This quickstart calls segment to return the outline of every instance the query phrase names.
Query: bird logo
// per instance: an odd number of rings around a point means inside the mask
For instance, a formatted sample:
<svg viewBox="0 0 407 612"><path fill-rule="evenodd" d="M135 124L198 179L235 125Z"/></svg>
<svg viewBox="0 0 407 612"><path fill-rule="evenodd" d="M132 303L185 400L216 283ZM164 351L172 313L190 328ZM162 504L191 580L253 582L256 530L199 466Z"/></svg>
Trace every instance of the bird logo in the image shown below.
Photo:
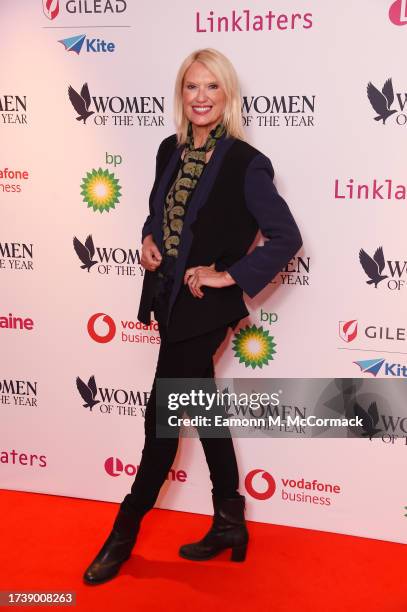
<svg viewBox="0 0 407 612"><path fill-rule="evenodd" d="M95 377L91 376L89 379L87 384L79 377L76 378L76 385L79 392L82 398L85 402L82 407L89 407L92 412L93 407L99 403L100 403L100 400L95 400L97 392Z"/></svg>
<svg viewBox="0 0 407 612"><path fill-rule="evenodd" d="M376 402L372 402L369 407L367 411L365 410L356 402L354 406L354 411L355 417L359 417L362 422L362 427L364 430L363 436L369 436L370 441L374 435L383 430L376 428L379 418L377 406Z"/></svg>
<svg viewBox="0 0 407 612"><path fill-rule="evenodd" d="M375 252L373 258L368 255L364 249L360 249L359 255L359 259L362 267L369 279L366 283L369 284L374 284L375 288L377 288L377 286L380 282L388 277L388 275L383 275L380 273L384 270L385 262L383 252L383 247L378 247Z"/></svg>
<svg viewBox="0 0 407 612"><path fill-rule="evenodd" d="M91 99L89 91L88 84L85 82L81 89L80 94L69 85L68 90L68 94L70 101L78 115L76 118L77 121L83 121L84 125L87 119L95 112L93 111L89 111L89 107L91 103Z"/></svg>
<svg viewBox="0 0 407 612"><path fill-rule="evenodd" d="M386 80L381 91L380 91L370 82L368 83L367 90L367 95L371 105L378 115L373 119L376 121L382 120L384 125L386 120L393 114L398 111L390 109L394 101L394 92L391 78Z"/></svg>
<svg viewBox="0 0 407 612"><path fill-rule="evenodd" d="M92 266L99 262L96 260L92 260L95 253L95 249L92 237L91 235L88 235L83 245L75 236L73 240L74 249L78 257L82 263L81 269L85 269L89 272Z"/></svg>

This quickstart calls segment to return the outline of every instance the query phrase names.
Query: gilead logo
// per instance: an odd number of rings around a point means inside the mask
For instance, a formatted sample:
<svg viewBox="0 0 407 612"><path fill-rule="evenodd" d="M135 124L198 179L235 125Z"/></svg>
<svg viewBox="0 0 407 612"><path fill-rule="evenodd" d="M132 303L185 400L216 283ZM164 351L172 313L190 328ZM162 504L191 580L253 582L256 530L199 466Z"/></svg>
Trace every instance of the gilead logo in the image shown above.
<svg viewBox="0 0 407 612"><path fill-rule="evenodd" d="M248 473L245 479L245 485L246 489L250 495L256 499L263 500L269 499L275 492L276 488L276 484L274 479L271 474L264 470L260 469L255 469ZM267 483L267 487L265 491L259 491L254 488L253 483L254 478L257 484L260 479L254 477L261 473L263 480ZM264 489L264 482L262 487Z"/></svg>
<svg viewBox="0 0 407 612"><path fill-rule="evenodd" d="M116 327L115 323L112 318L108 315L104 313L96 313L90 317L87 325L87 329L90 336L93 340L99 343L107 343L111 341L114 337L116 332ZM106 330L104 334L96 332L95 327L97 320L100 319L107 325Z"/></svg>
<svg viewBox="0 0 407 612"><path fill-rule="evenodd" d="M113 477L120 476L123 472L129 476L134 476L137 472L139 467L132 464L128 464L124 465L122 461L118 458L113 457L109 457L105 462L104 467L107 474ZM185 482L187 479L187 473L183 470L175 470L172 468L168 473L166 479L172 482Z"/></svg>

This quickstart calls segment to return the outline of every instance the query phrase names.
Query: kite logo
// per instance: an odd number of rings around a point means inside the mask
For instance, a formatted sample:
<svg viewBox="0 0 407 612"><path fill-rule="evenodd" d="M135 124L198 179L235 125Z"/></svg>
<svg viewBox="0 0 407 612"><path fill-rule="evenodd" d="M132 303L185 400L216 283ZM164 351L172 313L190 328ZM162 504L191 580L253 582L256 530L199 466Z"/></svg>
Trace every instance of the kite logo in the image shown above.
<svg viewBox="0 0 407 612"><path fill-rule="evenodd" d="M47 18L51 20L55 19L58 16L59 12L59 0L43 0L43 11Z"/></svg>
<svg viewBox="0 0 407 612"><path fill-rule="evenodd" d="M116 47L115 43L111 42L106 42L105 40L97 38L90 39L86 37L86 34L80 34L57 41L62 44L66 51L75 53L75 54L79 55L85 42L86 42L84 50L89 53L104 53L108 52L111 53L115 51Z"/></svg>
<svg viewBox="0 0 407 612"><path fill-rule="evenodd" d="M397 363L386 362L384 358L378 358L366 360L356 361L352 362L360 367L361 373L372 374L375 378L384 364L384 370L383 374L386 376L397 377L407 377L407 366Z"/></svg>
<svg viewBox="0 0 407 612"><path fill-rule="evenodd" d="M384 358L364 360L352 362L360 367L361 372L372 374L375 378L385 362Z"/></svg>
<svg viewBox="0 0 407 612"><path fill-rule="evenodd" d="M407 24L407 0L397 0L392 3L389 9L389 18L392 23L397 26L402 26Z"/></svg>
<svg viewBox="0 0 407 612"><path fill-rule="evenodd" d="M339 321L339 335L341 339L348 343L353 341L356 337L358 332L358 324L357 320L351 320L347 321Z"/></svg>

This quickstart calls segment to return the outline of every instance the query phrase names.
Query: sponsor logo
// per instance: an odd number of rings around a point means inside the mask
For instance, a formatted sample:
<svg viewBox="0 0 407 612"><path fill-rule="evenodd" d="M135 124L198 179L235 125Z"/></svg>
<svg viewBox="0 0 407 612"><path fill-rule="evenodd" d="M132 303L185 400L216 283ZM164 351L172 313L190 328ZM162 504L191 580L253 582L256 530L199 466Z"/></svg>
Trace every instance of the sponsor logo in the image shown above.
<svg viewBox="0 0 407 612"><path fill-rule="evenodd" d="M158 332L158 323L154 320L148 325L142 323L138 321L124 320L120 321L121 330L120 341L128 343L135 343L160 344L160 337L153 334ZM102 343L107 343L113 340L116 334L117 325L111 317L104 313L96 313L89 318L87 325L87 330L89 335L95 342ZM133 333L133 330L136 330L141 333ZM142 332L151 332L147 334Z"/></svg>
<svg viewBox="0 0 407 612"><path fill-rule="evenodd" d="M388 78L385 82L381 90L370 81L367 86L367 96L372 107L376 114L373 118L376 122L381 122L384 126L387 120L394 115L395 122L399 125L405 125L407 122L407 92L395 94L393 86L392 79Z"/></svg>
<svg viewBox="0 0 407 612"><path fill-rule="evenodd" d="M375 341L376 345L379 341L381 344L386 343L386 352L395 352L400 353L400 351L392 351L387 349L388 343L395 342L406 342L407 338L407 329L403 327L391 327L382 325L370 324L359 324L357 319L344 321L339 321L339 337L346 343L353 343L358 336L363 338L370 342ZM365 348L360 348L356 348L356 350L368 350ZM355 351L355 348L350 349ZM360 334L358 332L362 330Z"/></svg>
<svg viewBox="0 0 407 612"><path fill-rule="evenodd" d="M227 14L217 14L212 9L206 13L200 11L196 11L195 28L197 33L217 32L227 33L232 32L286 31L309 29L313 27L313 15L311 12L303 13L298 12L286 14L287 13L275 13L270 10L266 13L258 14L249 9L233 10Z"/></svg>
<svg viewBox="0 0 407 612"><path fill-rule="evenodd" d="M407 189L405 185L397 183L391 179L386 179L382 181L374 179L368 182L360 183L351 178L347 183L343 183L338 179L335 180L334 189L334 195L335 199L357 200L406 200L407 196Z"/></svg>
<svg viewBox="0 0 407 612"><path fill-rule="evenodd" d="M369 280L366 280L366 284L373 286L376 290L380 284L385 281L384 285L390 290L400 290L406 286L406 279L402 277L407 277L407 260L385 260L382 245L375 250L373 256L369 255L362 247L359 252L359 262Z"/></svg>
<svg viewBox="0 0 407 612"><path fill-rule="evenodd" d="M276 352L275 347L274 337L269 335L269 331L255 325L251 325L240 329L235 335L233 342L233 349L235 356L239 361L239 363L244 363L245 367L260 368L264 365L268 365L269 361L273 360Z"/></svg>
<svg viewBox="0 0 407 612"><path fill-rule="evenodd" d="M26 406L37 407L37 382L32 382L27 380L11 379L2 379L0 382L0 404L3 405Z"/></svg>
<svg viewBox="0 0 407 612"><path fill-rule="evenodd" d="M111 341L114 337L116 333L116 326L113 320L110 316L103 313L96 313L90 317L87 325L87 329L90 336L93 340L99 343L106 343ZM104 334L100 334L96 332L95 328L95 324L98 319L102 319L102 320L106 325L106 330Z"/></svg>
<svg viewBox="0 0 407 612"><path fill-rule="evenodd" d="M48 19L53 20L58 16L59 12L59 0L43 0L43 11L45 15Z"/></svg>
<svg viewBox="0 0 407 612"><path fill-rule="evenodd" d="M33 244L20 243L14 242L0 242L0 270L4 269L19 270L33 270Z"/></svg>
<svg viewBox="0 0 407 612"><path fill-rule="evenodd" d="M264 470L260 469L256 469L251 471L246 475L245 482L245 487L249 494L254 498L260 500L264 500L268 499L274 495L276 488L276 484L274 479L272 475ZM262 479L266 483L266 487L265 491L264 486L260 488L263 490L259 491L253 486L254 477L261 474ZM258 478L254 481L257 483Z"/></svg>
<svg viewBox="0 0 407 612"><path fill-rule="evenodd" d="M0 95L0 123L7 124L12 124L27 125L27 100L26 96L14 95Z"/></svg>
<svg viewBox="0 0 407 612"><path fill-rule="evenodd" d="M149 127L164 126L164 97L148 96L91 96L88 84L84 83L79 91L69 85L68 90L68 97L77 115L75 120L82 121L84 125L88 119L92 116L92 121L95 125L100 126L112 125L117 126L128 126Z"/></svg>
<svg viewBox="0 0 407 612"><path fill-rule="evenodd" d="M397 363L387 361L383 358L374 358L376 359L371 359L356 361L352 362L360 368L361 373L366 374L370 374L375 377L380 371L383 376L398 377L407 377L407 366Z"/></svg>
<svg viewBox="0 0 407 612"><path fill-rule="evenodd" d="M348 343L353 341L357 336L358 329L358 325L357 320L352 320L348 321L339 321L339 335L341 339Z"/></svg>
<svg viewBox="0 0 407 612"><path fill-rule="evenodd" d="M97 406L98 411L103 414L113 414L129 416L145 416L145 408L150 392L142 391L126 390L121 388L103 387L97 387L93 374L87 381L77 377L76 382L77 389L83 402L82 406L89 409L90 413Z"/></svg>
<svg viewBox="0 0 407 612"><path fill-rule="evenodd" d="M315 95L302 95L274 96L260 95L258 96L243 96L242 101L242 110L243 124L248 127L254 122L257 127L314 127L315 101Z"/></svg>
<svg viewBox="0 0 407 612"><path fill-rule="evenodd" d="M317 505L328 506L332 505L335 497L341 493L341 488L339 484L326 483L320 482L316 479L309 481L304 478L297 479L289 478L280 478L278 487L275 479L268 471L261 469L254 469L248 473L245 479L245 486L248 493L254 498L261 501L264 501L272 498L279 489L281 501L307 503ZM264 481L261 486L260 481L260 475ZM329 494L321 496L320 493ZM264 488L264 482L266 483L266 488Z"/></svg>
<svg viewBox="0 0 407 612"><path fill-rule="evenodd" d="M43 0L43 11L45 15L49 20L53 20L65 13L71 16L84 15L95 15L97 14L108 15L123 14L127 9L127 4L126 0L49 0Z"/></svg>
<svg viewBox="0 0 407 612"><path fill-rule="evenodd" d="M397 0L391 4L389 10L389 18L392 23L397 26L402 26L407 24L407 0Z"/></svg>
<svg viewBox="0 0 407 612"><path fill-rule="evenodd" d="M79 55L85 43L84 50L88 53L113 53L116 49L116 45L112 42L106 42L105 40L97 38L87 38L85 33L79 35L73 36L59 40L58 42L62 44L66 51Z"/></svg>
<svg viewBox="0 0 407 612"><path fill-rule="evenodd" d="M120 276L135 277L138 270L139 276L144 276L144 269L140 263L140 254L138 249L127 249L116 247L95 247L92 235L88 235L86 239L82 242L75 236L73 240L73 244L75 252L81 263L80 268L87 271L96 270L98 274L105 275L114 274Z"/></svg>
<svg viewBox="0 0 407 612"><path fill-rule="evenodd" d="M47 463L46 461L47 457L45 455L41 455L32 453L23 452L19 452L14 449L10 451L0 450L0 462L2 465L7 464L28 467L46 467Z"/></svg>
<svg viewBox="0 0 407 612"><path fill-rule="evenodd" d="M29 179L29 175L28 171L24 170L11 170L7 167L0 170L0 191L8 193L21 193L23 185L21 183Z"/></svg>
<svg viewBox="0 0 407 612"><path fill-rule="evenodd" d="M108 476L117 477L123 474L134 477L139 468L139 465L136 466L132 464L125 464L119 457L108 457L104 464L104 468ZM171 482L178 482L182 483L187 481L187 472L181 469L177 470L171 468L165 479Z"/></svg>
<svg viewBox="0 0 407 612"><path fill-rule="evenodd" d="M115 208L121 196L121 187L118 179L116 179L114 174L110 173L108 169L99 168L98 170L93 169L82 179L81 188L81 194L83 197L83 201L87 203L88 208L93 208L93 211L98 211L101 213L105 211L109 212L110 210Z"/></svg>
<svg viewBox="0 0 407 612"><path fill-rule="evenodd" d="M33 319L27 317L15 316L11 313L9 313L8 316L0 316L0 329L26 330L31 331L34 327L34 323Z"/></svg>
<svg viewBox="0 0 407 612"><path fill-rule="evenodd" d="M305 257L295 256L282 270L270 284L279 284L285 286L310 286L310 257Z"/></svg>

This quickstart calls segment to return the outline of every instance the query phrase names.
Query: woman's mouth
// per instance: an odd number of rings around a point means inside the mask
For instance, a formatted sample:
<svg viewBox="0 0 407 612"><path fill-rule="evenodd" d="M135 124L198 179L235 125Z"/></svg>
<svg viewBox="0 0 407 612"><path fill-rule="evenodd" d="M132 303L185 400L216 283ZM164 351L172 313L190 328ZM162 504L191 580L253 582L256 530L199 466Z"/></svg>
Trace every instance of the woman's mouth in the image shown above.
<svg viewBox="0 0 407 612"><path fill-rule="evenodd" d="M202 115L206 114L211 111L212 107L210 106L206 106L202 105L204 106L193 106L192 108L194 112L200 115Z"/></svg>

